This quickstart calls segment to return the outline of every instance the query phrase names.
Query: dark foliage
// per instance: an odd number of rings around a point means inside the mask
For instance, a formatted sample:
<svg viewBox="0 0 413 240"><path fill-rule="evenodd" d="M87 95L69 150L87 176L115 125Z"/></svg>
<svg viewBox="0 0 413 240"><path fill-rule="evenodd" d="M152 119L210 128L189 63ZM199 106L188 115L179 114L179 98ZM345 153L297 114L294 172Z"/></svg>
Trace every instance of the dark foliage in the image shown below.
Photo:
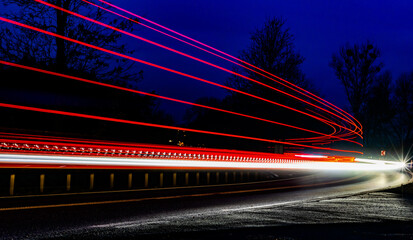
<svg viewBox="0 0 413 240"><path fill-rule="evenodd" d="M258 29L251 34L251 45L241 53L241 59L304 88L312 88L299 67L305 59L295 50L293 42L294 38L289 29L284 26L286 20L279 18L272 18L267 21L262 28ZM197 108L192 108L187 115L190 127L219 131L229 133L275 140L281 140L307 135L302 132L270 123L244 117ZM231 91L223 100L207 98L199 99L197 103L221 108L248 115L298 126L313 127L320 125L314 120L308 117L304 122L302 115L282 107L238 93ZM255 80L262 84L255 83L234 74L227 82L228 86L269 100L284 105L299 109L303 109L302 103L275 90L269 88L274 88L291 93L290 89L264 76L239 67L234 70L242 75ZM240 140L230 142L212 137L192 139L192 143L196 144L217 145L221 144L230 148L239 148L262 151L274 151L275 144Z"/></svg>
<svg viewBox="0 0 413 240"><path fill-rule="evenodd" d="M330 65L334 70L338 79L340 80L345 88L352 111L356 118L360 120L364 128L364 143L365 147L364 151L369 155L377 156L383 148L391 153L401 155L401 153L407 154L409 149L413 144L413 73L408 74L404 74L395 81L392 80L391 73L387 71L381 74L380 73L384 65L379 62L380 50L368 41L363 44L348 45L341 47L338 54L333 54Z"/></svg>
<svg viewBox="0 0 413 240"><path fill-rule="evenodd" d="M376 61L380 54L380 50L368 41L363 44L356 44L352 46L348 45L341 47L338 54L333 54L330 65L334 70L337 77L340 80L344 87L350 104L352 109L351 109L356 118L364 122L363 113L366 107L366 103L373 83L383 66L383 64Z"/></svg>
<svg viewBox="0 0 413 240"><path fill-rule="evenodd" d="M171 117L163 113L159 108L159 104L155 99L138 95L96 86L84 83L78 83L68 79L30 72L8 67L1 67L0 71L2 76L1 97L4 102L48 108L146 122L154 122L166 124L173 124ZM131 88L136 88L138 83L142 78L142 72L138 70L132 62L124 59L115 58L111 55L27 29L5 24L1 26L0 59L21 64L84 78ZM133 54L134 51L124 44L120 33L103 27L34 1L20 0L4 0L1 5L13 9L6 17L41 29L107 49L126 54ZM167 142L168 137L156 140L156 135L163 136L158 130L94 121L82 121L77 119L1 109L7 117L3 118L1 127L8 129L45 131L87 137L106 138L110 136L120 139L126 139L139 141L158 142ZM50 3L99 21L103 21L117 28L127 31L133 31L134 27L130 21L120 21L107 13L81 0L49 0ZM32 119L31 124L21 119Z"/></svg>
<svg viewBox="0 0 413 240"><path fill-rule="evenodd" d="M407 151L413 146L413 81L413 72L409 72L401 75L396 81L394 85L394 90L393 94L392 105L394 109L395 114L392 123L392 130L396 137L396 141L400 146L400 144L404 145Z"/></svg>

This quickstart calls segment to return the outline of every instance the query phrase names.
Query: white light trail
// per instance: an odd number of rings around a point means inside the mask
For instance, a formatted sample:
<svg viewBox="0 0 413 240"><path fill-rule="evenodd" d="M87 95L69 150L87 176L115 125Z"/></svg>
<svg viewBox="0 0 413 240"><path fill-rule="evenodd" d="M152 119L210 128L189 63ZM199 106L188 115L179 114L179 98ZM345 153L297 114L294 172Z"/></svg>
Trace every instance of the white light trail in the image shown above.
<svg viewBox="0 0 413 240"><path fill-rule="evenodd" d="M73 166L81 166L100 167L104 166L108 167L153 168L206 168L239 169L260 169L264 170L279 169L310 170L352 171L381 171L400 170L405 168L405 163L401 162L396 162L366 159L356 159L355 162L333 162L293 160L289 160L279 163L251 162L223 161L199 160L183 160L155 158L136 158L106 157L64 156L17 154L0 154L0 164L23 164L36 165L52 165L61 168Z"/></svg>
<svg viewBox="0 0 413 240"><path fill-rule="evenodd" d="M327 156L319 155L295 155L296 157L309 158L329 158Z"/></svg>

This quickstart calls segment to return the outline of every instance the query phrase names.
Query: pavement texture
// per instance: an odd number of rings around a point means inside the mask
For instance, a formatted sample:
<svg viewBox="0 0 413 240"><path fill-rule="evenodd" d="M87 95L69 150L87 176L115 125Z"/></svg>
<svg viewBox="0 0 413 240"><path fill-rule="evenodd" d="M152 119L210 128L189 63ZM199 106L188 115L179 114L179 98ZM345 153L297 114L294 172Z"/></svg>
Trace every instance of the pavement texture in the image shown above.
<svg viewBox="0 0 413 240"><path fill-rule="evenodd" d="M210 239L215 238L220 239L224 238L229 239L333 239L413 239L413 195L411 191L413 184L401 188L385 191L338 198L316 200L291 204L286 204L245 209L197 214L186 214L178 216L154 218L149 221L141 221L135 219L117 224L105 224L93 226L76 232L68 232L49 237L55 239L109 239L113 238L122 239Z"/></svg>
<svg viewBox="0 0 413 240"><path fill-rule="evenodd" d="M123 239L324 239L413 239L413 184L398 187L404 181L401 174L391 174L386 176L364 177L349 182L333 184L328 186L241 194L178 198L174 199L83 206L7 211L0 211L0 239ZM325 181L330 179L309 176L296 181L312 182ZM121 196L117 193L107 196L113 199ZM68 199L55 198L54 202ZM377 189L366 192L361 189ZM377 191L390 185L387 190ZM94 200L98 196L93 195L90 200ZM40 200L34 197L33 202ZM291 182L295 185L300 183Z"/></svg>

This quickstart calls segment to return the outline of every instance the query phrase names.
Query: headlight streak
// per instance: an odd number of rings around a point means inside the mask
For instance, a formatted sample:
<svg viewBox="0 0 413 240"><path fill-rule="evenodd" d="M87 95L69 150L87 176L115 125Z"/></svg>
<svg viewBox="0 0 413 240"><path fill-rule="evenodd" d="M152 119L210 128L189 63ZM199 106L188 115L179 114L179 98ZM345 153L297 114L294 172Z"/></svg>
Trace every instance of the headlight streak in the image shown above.
<svg viewBox="0 0 413 240"><path fill-rule="evenodd" d="M312 158L327 158L327 156L317 155L294 155L297 157Z"/></svg>
<svg viewBox="0 0 413 240"><path fill-rule="evenodd" d="M100 157L68 156L46 155L12 154L0 154L0 164L39 165L52 165L58 168L70 167L71 165L78 166L86 166L90 168L105 166L112 168L120 167L135 168L173 168L178 169L182 168L213 169L248 169L273 170L277 169L308 170L343 171L388 171L401 170L405 168L407 164L400 162L396 162L365 159L356 159L355 162L336 162L308 161L296 159L289 159L282 162L269 163L267 162L238 162L234 161L188 160L145 158Z"/></svg>

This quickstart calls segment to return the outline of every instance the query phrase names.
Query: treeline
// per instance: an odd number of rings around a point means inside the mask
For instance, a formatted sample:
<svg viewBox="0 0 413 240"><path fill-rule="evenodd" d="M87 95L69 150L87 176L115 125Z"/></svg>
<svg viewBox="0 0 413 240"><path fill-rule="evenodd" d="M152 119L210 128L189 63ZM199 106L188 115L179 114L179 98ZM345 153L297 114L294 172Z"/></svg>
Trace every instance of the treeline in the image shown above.
<svg viewBox="0 0 413 240"><path fill-rule="evenodd" d="M350 107L347 111L354 115L363 124L363 139L356 139L365 146L360 148L353 144L347 144L342 142L337 144L327 143L320 146L361 150L368 156L378 157L382 149L395 156L408 155L413 144L413 72L404 74L394 79L390 71L384 71L384 65L380 60L381 53L379 48L367 40L366 43L342 46L337 53L333 54L329 64L344 87ZM272 18L267 20L263 27L258 29L251 34L251 44L247 49L241 52L240 59L287 80L292 83L319 95L310 82L301 71L301 65L305 59L295 49L293 43L294 37L285 26L285 20L281 18ZM301 131L260 121L195 107L188 111L187 116L188 126L198 128L277 140L286 140L301 137L314 136ZM207 98L198 99L199 104L208 105L266 119L298 126L321 132L328 132L332 130L314 120L281 107L249 97L239 93L229 92L228 96L223 99ZM256 95L287 106L307 111L306 105L275 91L234 75L227 82L227 86ZM230 141L221 138L200 136L186 139L189 144L196 145L239 147L256 150L271 151L275 148L274 144L237 140ZM237 66L234 71L272 87L291 93L288 89L261 75ZM313 110L312 115L322 116L323 112ZM283 146L293 151L298 148Z"/></svg>
<svg viewBox="0 0 413 240"><path fill-rule="evenodd" d="M238 66L233 69L236 73L227 80L226 85L236 90L236 91L228 91L228 95L223 99L209 98L200 98L197 103L256 117L255 119L247 117L194 107L187 112L186 119L190 128L205 129L214 131L279 141L286 141L290 139L316 136L310 133L275 123L287 124L322 132L329 132L331 128L310 117L306 116L287 108L297 109L308 112L318 118L324 112L316 109L311 112L307 111L307 104L283 94L283 91L297 96L297 93L288 88L288 84L283 85L278 83L278 78L269 79L267 74L261 74L256 71L247 70L252 66L244 64L245 68ZM251 42L247 49L241 52L240 59L262 69L267 72L272 73L300 87L316 92L300 68L304 59L296 50L294 44L294 37L285 25L285 18L269 18L262 27L255 30L251 35ZM198 145L211 147L222 146L230 148L239 148L258 151L274 152L280 152L278 144L268 142L222 138L211 136L198 136L191 133L186 141L191 145ZM302 150L300 148L284 145L284 150L289 151ZM237 91L241 91L258 97L252 97ZM246 76L249 80L240 76L240 75ZM250 79L257 81L253 83Z"/></svg>
<svg viewBox="0 0 413 240"><path fill-rule="evenodd" d="M173 118L162 111L156 99L109 88L75 81L42 73L1 65L0 70L1 81L0 98L1 102L94 115L145 122L173 125ZM135 89L144 76L134 63L70 42L19 27L3 24L0 28L0 56L1 60L114 85ZM166 143L176 135L176 131L162 131L158 129L92 120L12 109L0 108L0 126L2 131L33 133L91 138L101 138L142 142ZM25 24L97 46L124 54L133 54L134 50L125 44L120 33L45 6L34 1L18 0L4 0L2 5L13 10L5 13L6 17ZM133 31L135 26L130 21L111 18L108 13L96 8L81 0L55 0L49 2L65 9L76 12L98 21L108 21L110 25L125 31Z"/></svg>
<svg viewBox="0 0 413 240"><path fill-rule="evenodd" d="M377 156L381 150L386 150L396 156L409 155L411 149L413 145L413 71L394 78L390 71L383 71L385 65L380 60L381 52L379 48L367 40L365 43L352 45L348 44L341 47L337 53L333 54L330 65L334 70L337 77L344 86L351 107L351 111L358 120L362 123L364 128L363 141L367 155Z"/></svg>

